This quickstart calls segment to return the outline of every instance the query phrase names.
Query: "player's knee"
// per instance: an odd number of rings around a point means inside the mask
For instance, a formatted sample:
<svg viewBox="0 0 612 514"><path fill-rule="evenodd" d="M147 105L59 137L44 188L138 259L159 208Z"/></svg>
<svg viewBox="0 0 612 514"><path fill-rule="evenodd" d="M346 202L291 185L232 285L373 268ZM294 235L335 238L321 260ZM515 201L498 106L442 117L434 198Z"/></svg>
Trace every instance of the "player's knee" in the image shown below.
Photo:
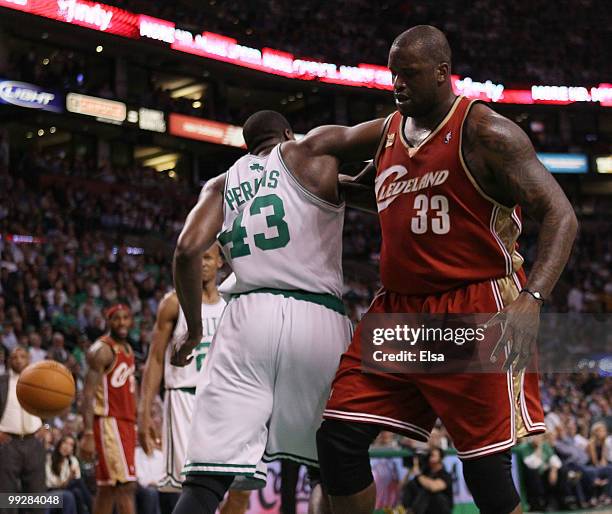
<svg viewBox="0 0 612 514"><path fill-rule="evenodd" d="M325 420L317 433L317 444L322 483L325 492L333 496L347 496L355 494L369 486L373 480L368 452L370 444L376 437L379 431L378 427L372 425L332 420Z"/></svg>
<svg viewBox="0 0 612 514"><path fill-rule="evenodd" d="M511 453L509 449L508 451L487 456L463 461L463 472L465 480L477 506L482 514L509 514L516 508L520 501L511 473ZM490 486L495 483L495 487Z"/></svg>
<svg viewBox="0 0 612 514"><path fill-rule="evenodd" d="M193 514L193 512L199 512L205 514L211 514L215 513L219 504L222 500L230 485L233 480L234 476L198 475L187 475L182 487L181 495L173 511L173 514Z"/></svg>

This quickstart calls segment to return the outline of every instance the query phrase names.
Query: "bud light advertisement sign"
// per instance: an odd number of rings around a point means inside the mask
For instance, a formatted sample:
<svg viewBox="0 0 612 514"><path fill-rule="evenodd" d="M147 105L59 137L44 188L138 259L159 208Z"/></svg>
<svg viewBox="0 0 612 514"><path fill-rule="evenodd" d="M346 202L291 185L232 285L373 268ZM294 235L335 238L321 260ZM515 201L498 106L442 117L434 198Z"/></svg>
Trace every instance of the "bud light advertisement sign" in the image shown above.
<svg viewBox="0 0 612 514"><path fill-rule="evenodd" d="M9 104L21 107L36 109L60 113L64 111L64 102L63 95L55 91L32 84L18 81L8 80L0 78L0 104Z"/></svg>

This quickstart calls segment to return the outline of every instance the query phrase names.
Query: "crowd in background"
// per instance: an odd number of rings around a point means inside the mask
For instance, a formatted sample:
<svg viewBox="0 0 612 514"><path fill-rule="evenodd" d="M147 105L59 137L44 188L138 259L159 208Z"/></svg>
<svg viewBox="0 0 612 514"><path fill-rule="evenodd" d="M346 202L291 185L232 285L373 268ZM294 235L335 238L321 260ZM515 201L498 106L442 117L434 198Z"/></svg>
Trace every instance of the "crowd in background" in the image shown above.
<svg viewBox="0 0 612 514"><path fill-rule="evenodd" d="M187 0L171 3L152 3L141 0L108 0L110 4L177 22L177 26L198 33L207 30L236 38L240 44L261 48L271 46L270 41L274 41L273 47L303 57L344 64L371 63L385 65L391 39L406 29L406 20L410 20L410 25L431 24L443 30L448 36L458 64L456 73L504 82L520 80L558 84L590 85L609 80L606 70L605 41L592 27L599 26L606 5L600 0L561 1L561 4L542 0L506 3L491 0L426 2L413 3L395 0L373 3L366 0L316 1L297 3L286 0L272 0L264 4L211 0L197 3ZM581 62L579 70L574 64Z"/></svg>
<svg viewBox="0 0 612 514"><path fill-rule="evenodd" d="M131 187L129 179L122 186L124 170L106 169L85 179L86 164L69 165L39 158L36 172L13 175L5 169L0 174L0 373L6 370L6 357L18 344L29 348L32 363L49 357L65 364L75 377L78 397L71 411L56 419L48 443L49 449L72 446L83 426L78 411L86 370L85 354L91 343L105 331L104 308L117 300L129 305L134 313L134 325L129 336L137 357L139 373L147 356L156 309L162 296L172 287L170 260L172 245L196 192L184 203L169 200L184 193L182 187L156 173L142 170L149 183L146 189ZM542 508L547 505L566 506L608 503L612 490L612 440L606 433L612 425L612 382L597 372L577 374L551 374L543 377L542 396L549 433L521 444L518 451L529 479L527 491L533 505ZM609 238L600 238L602 227L611 228L604 207L599 215L596 199L587 197L576 207L585 223L565 274L545 310L576 315L589 312L609 312L612 301L611 248ZM344 238L346 280L344 297L354 322L365 312L377 285L376 267L380 242L376 217L348 210ZM529 264L535 256L535 237L528 224L521 248ZM444 449L453 446L442 426L436 430L431 443ZM155 232L165 238L165 245L150 251L146 234ZM415 447L408 441L383 434L382 445ZM75 188L69 181L53 184L60 177L81 177L84 183ZM142 243L142 248L131 248L124 242L131 238ZM104 190L109 183L120 190ZM161 187L165 193L153 196ZM135 178L139 172L136 168L131 173ZM609 338L602 343L609 349Z"/></svg>

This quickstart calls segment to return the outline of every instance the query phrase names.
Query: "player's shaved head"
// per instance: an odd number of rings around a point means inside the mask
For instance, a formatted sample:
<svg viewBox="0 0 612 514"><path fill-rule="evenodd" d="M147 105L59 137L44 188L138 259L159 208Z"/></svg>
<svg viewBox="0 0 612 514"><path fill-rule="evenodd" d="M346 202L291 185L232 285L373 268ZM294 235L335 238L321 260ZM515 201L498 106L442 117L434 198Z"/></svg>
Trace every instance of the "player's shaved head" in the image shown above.
<svg viewBox="0 0 612 514"><path fill-rule="evenodd" d="M394 94L397 108L406 116L415 117L424 116L436 110L439 105L452 101L453 95L451 81L451 52L449 44L444 34L437 28L427 25L419 25L404 32L397 37L390 48L388 66L392 74Z"/></svg>
<svg viewBox="0 0 612 514"><path fill-rule="evenodd" d="M285 117L281 114L275 111L269 110L263 110L255 113L248 118L244 124L243 129L243 135L247 148L250 153L255 153L262 148L271 145L293 138L293 132L291 126Z"/></svg>
<svg viewBox="0 0 612 514"><path fill-rule="evenodd" d="M397 47L402 49L409 48L422 57L427 58L434 64L438 64L442 62L451 63L451 50L447 39L444 33L435 27L428 25L418 25L405 31L394 40L392 47Z"/></svg>

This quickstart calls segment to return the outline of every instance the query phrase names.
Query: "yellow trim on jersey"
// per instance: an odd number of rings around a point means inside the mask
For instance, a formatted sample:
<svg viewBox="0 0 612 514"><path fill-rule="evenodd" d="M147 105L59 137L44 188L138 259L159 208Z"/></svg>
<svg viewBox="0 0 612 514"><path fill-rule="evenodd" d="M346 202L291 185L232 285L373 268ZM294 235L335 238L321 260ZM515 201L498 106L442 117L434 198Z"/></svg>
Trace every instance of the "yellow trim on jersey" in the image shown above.
<svg viewBox="0 0 612 514"><path fill-rule="evenodd" d="M383 123L383 128L380 140L376 151L373 160L373 164L378 168L378 162L380 155L384 148L386 148L386 143L388 131L393 117L397 111L395 111L389 114Z"/></svg>
<svg viewBox="0 0 612 514"><path fill-rule="evenodd" d="M457 96L453 104L447 114L421 143L415 147L411 147L405 138L404 129L405 118L402 114L399 129L400 138L408 153L409 157L413 157L425 144L433 138L450 119L459 105L462 96Z"/></svg>
<svg viewBox="0 0 612 514"><path fill-rule="evenodd" d="M125 482L135 479L129 473L117 424L116 419L111 417L98 417L103 452L109 479L113 482Z"/></svg>
<svg viewBox="0 0 612 514"><path fill-rule="evenodd" d="M514 405L516 434L517 438L526 437L528 433L525 422L523 418L520 406L520 396L522 393L522 378L524 371L517 373L513 371L512 378L512 388ZM512 276L508 276L496 280L496 284L504 307L513 302L519 296L520 291Z"/></svg>
<svg viewBox="0 0 612 514"><path fill-rule="evenodd" d="M516 271L521 268L524 261L523 257L516 250L516 242L521 232L512 215L515 211L504 211L500 209L497 211L497 215L494 224L494 230L507 251L507 254L511 268L511 271Z"/></svg>

